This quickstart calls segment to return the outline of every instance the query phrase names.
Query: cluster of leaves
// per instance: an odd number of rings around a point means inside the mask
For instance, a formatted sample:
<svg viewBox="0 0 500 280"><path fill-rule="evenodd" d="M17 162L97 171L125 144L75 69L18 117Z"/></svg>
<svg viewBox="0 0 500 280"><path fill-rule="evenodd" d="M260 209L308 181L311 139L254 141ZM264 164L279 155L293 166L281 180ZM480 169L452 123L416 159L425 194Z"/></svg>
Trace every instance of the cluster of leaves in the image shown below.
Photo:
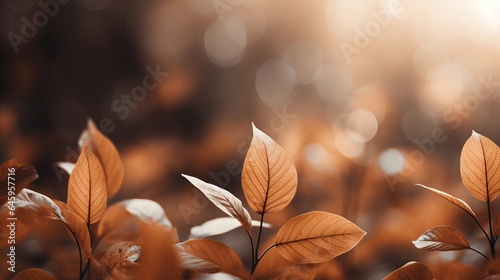
<svg viewBox="0 0 500 280"><path fill-rule="evenodd" d="M463 234L456 228L449 226L440 226L432 228L423 233L413 244L419 249L434 251L446 251L471 250L479 254L487 260L491 261L490 267L496 266L500 263L496 259L495 243L500 235L500 212L492 220L492 203L500 194L500 148L488 138L473 131L471 135L464 145L460 159L460 171L463 184L468 192L474 197L482 202L486 203L487 211L488 215L487 220L489 232L486 230L473 210L465 201L439 190L419 184L417 185L430 191L445 199L461 209L469 216L473 219L486 238L490 252L492 260L482 252L472 247ZM409 280L414 279L433 279L432 273L428 267L423 264L411 262L387 276L385 279L405 279ZM490 269L489 274L493 274L484 279L500 279L500 276L495 274L500 272L498 269Z"/></svg>
<svg viewBox="0 0 500 280"><path fill-rule="evenodd" d="M331 213L315 211L300 215L286 222L277 233L274 243L262 252L259 251L262 229L271 226L264 222L264 215L282 210L291 202L297 190L297 172L289 155L272 139L254 126L252 142L246 157L242 173L242 186L247 201L253 211L260 215L260 221L252 220L248 211L243 207L242 202L228 191L190 176L183 175L213 203L230 217L214 219L191 229L190 240L179 242L177 234L160 205L154 201L143 199L129 199L107 207L108 200L118 192L123 180L124 168L118 152L112 142L99 131L90 119L79 140L81 152L76 163L61 162L57 165L69 173L67 202L62 202L26 188L29 183L38 177L34 168L23 166L13 159L1 166L1 180L6 180L9 167L16 167L16 214L24 221L47 218L61 222L77 246L80 260L78 274L73 278L126 279L134 276L143 279L180 279L182 270L200 273L211 273L224 272L243 279L267 279L268 275L264 273L258 274L254 272L265 254L273 249L293 265L279 275L273 275L279 280L293 275L296 279L311 279L315 273L316 264L325 262L352 249L366 233L353 223L342 217ZM251 272L247 271L236 253L223 243L203 238L225 233L240 226L244 228L249 238L252 257ZM14 279L55 279L51 274L37 267L19 272ZM26 233L34 229L28 221L17 237L20 241ZM8 204L7 197L13 194L0 193L1 204ZM258 236L255 241L251 227L258 227Z"/></svg>
<svg viewBox="0 0 500 280"><path fill-rule="evenodd" d="M294 264L288 269L301 271L300 275L295 272L294 279L313 279L315 271L310 269L310 264L316 264L325 262L352 249L362 238L366 233L353 223L341 216L330 213L319 211L308 212L295 217L287 222L278 230L274 243L268 247L261 253L259 247L261 240L262 227L270 226L263 222L265 214L281 211L290 203L296 193L297 185L297 173L292 160L285 150L267 135L253 125L253 138L244 163L242 173L242 186L245 197L251 209L260 216L260 221L253 221L239 199L224 189L187 175L182 175L204 194L212 203L230 217L215 219L191 230L191 236L198 237L205 237L223 233L231 230L240 225L244 228L248 236L252 255L252 267L250 273L254 272L264 255L273 248L284 258ZM224 272L245 279L249 277L239 257L227 246L217 241L197 238L176 245L181 257L181 263L185 269L206 273ZM252 226L258 226L258 236L255 242L252 232ZM290 271L284 271L275 279L284 279L290 275ZM254 274L251 279L259 279L260 275Z"/></svg>

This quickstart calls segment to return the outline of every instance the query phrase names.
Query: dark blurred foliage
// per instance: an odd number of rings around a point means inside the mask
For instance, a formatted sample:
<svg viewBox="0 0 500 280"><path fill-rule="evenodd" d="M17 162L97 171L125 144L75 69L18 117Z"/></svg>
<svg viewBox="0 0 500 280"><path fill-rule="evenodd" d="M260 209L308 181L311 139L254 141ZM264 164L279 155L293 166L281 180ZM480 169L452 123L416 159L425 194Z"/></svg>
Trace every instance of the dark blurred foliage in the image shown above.
<svg viewBox="0 0 500 280"><path fill-rule="evenodd" d="M0 159L4 162L13 157L35 167L40 177L30 187L53 198L65 201L68 176L53 166L56 161L76 161L78 138L89 117L113 131L104 131L120 151L126 172L124 184L112 203L127 198L150 198L160 203L179 232L181 240L186 238L191 227L223 214L211 205L197 210L195 201L201 195L179 175L184 173L221 186L243 199L240 184L240 174L253 122L286 149L295 161L299 176L298 192L291 205L282 212L265 216L276 227L264 233L268 237L288 219L304 211L321 210L341 214L369 232L357 248L329 263L330 274L349 279L380 279L394 269L412 260L434 264L441 273L453 270L449 261L461 261L478 269L484 269L483 260L472 252L439 253L419 251L410 243L428 228L443 224L453 225L465 233L477 249L486 250L486 244L472 220L444 200L412 185L420 183L446 191L469 202L485 225L486 208L465 191L460 182L459 159L461 148L473 129L500 144L498 124L499 92L494 81L499 80L500 38L498 27L500 16L498 3L494 1L395 1L277 1L255 0L104 1L76 0L64 4L54 1L59 9L25 42L13 47L8 37L12 32L20 36L27 20L32 23L44 8L35 0L2 0L0 6L1 33L0 134ZM61 273L72 266L60 266L76 259L70 239L59 240L56 233L65 234L62 227L49 224L32 233L19 247L20 267L39 266ZM144 79L156 69L168 74L139 101L126 105L122 95L130 97L135 86L143 86ZM248 263L250 256L241 230L220 237ZM195 210L186 217L184 205Z"/></svg>

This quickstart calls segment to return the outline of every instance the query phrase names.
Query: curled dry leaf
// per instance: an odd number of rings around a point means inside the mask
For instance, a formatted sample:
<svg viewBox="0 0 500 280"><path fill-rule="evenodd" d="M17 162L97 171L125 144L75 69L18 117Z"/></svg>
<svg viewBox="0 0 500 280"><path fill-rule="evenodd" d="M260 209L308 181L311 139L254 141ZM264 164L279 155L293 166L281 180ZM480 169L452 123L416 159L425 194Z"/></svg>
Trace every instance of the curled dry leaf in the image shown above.
<svg viewBox="0 0 500 280"><path fill-rule="evenodd" d="M197 238L201 238L223 234L235 229L242 225L237 219L230 217L222 217L220 218L216 218L208 221L199 226L192 227L190 231L190 235L189 239ZM260 221L252 220L251 223L253 227L260 227ZM266 222L261 225L266 228L270 228L272 226Z"/></svg>
<svg viewBox="0 0 500 280"><path fill-rule="evenodd" d="M415 262L409 262L398 269L394 271L384 278L384 280L430 280L434 279L431 270L425 265L421 263Z"/></svg>
<svg viewBox="0 0 500 280"><path fill-rule="evenodd" d="M340 216L331 213L319 211L313 211L294 217L282 226L278 232L276 238L276 248L281 255L288 260L295 263L319 263L327 261L352 249L362 238L366 233L356 225L348 220Z"/></svg>
<svg viewBox="0 0 500 280"><path fill-rule="evenodd" d="M434 251L449 251L469 249L470 245L464 236L456 229L452 227L446 226L440 226L428 230L424 233L415 241L412 243L419 249L429 250Z"/></svg>
<svg viewBox="0 0 500 280"><path fill-rule="evenodd" d="M8 199L8 194L9 188L7 187L15 186L15 192L16 196L19 193L33 181L39 177L34 167L28 166L24 166L14 159L12 159L0 165L0 183L2 187L0 189L0 205L3 205ZM11 168L15 168L15 175L8 176ZM9 176L10 177L16 180L15 181L9 180ZM13 183L16 185L11 184Z"/></svg>
<svg viewBox="0 0 500 280"><path fill-rule="evenodd" d="M84 146L73 171L69 179L67 204L69 209L84 219L86 223L93 224L100 220L105 209L107 200L105 175L102 168L98 160L88 147Z"/></svg>
<svg viewBox="0 0 500 280"><path fill-rule="evenodd" d="M108 249L103 255L101 259L101 263L111 270L117 268L130 264L134 263L140 256L141 252L141 247L139 244L132 242L120 242L115 244Z"/></svg>
<svg viewBox="0 0 500 280"><path fill-rule="evenodd" d="M235 252L225 245L217 241L205 239L194 239L175 245L181 262L181 266L185 269L196 271L202 273L213 273L224 272L241 278L245 280L248 276L240 259Z"/></svg>
<svg viewBox="0 0 500 280"><path fill-rule="evenodd" d="M498 214L495 218L493 222L493 231L494 235L498 237L499 235L500 237L500 214Z"/></svg>
<svg viewBox="0 0 500 280"><path fill-rule="evenodd" d="M460 161L460 170L463 183L467 190L476 198L484 202L493 201L500 193L500 149L496 144L486 137L479 134L473 131L471 136L466 142L462 150Z"/></svg>
<svg viewBox="0 0 500 280"><path fill-rule="evenodd" d="M56 280L56 278L47 272L43 270L36 268L32 268L20 272L12 279L15 280Z"/></svg>
<svg viewBox="0 0 500 280"><path fill-rule="evenodd" d="M246 199L253 211L260 214L275 212L280 211L289 204L295 195L297 187L297 173L293 161L286 151L267 135L253 125L253 138L244 162L242 173L242 186Z"/></svg>
<svg viewBox="0 0 500 280"><path fill-rule="evenodd" d="M431 192L435 193L445 199L452 203L458 207L465 211L473 217L477 219L476 215L468 204L462 200L451 195L445 192L420 184L416 184L416 185L424 188L431 191Z"/></svg>
<svg viewBox="0 0 500 280"><path fill-rule="evenodd" d="M45 215L48 217L53 218L64 219L62 215L61 210L57 204L53 200L46 196L30 189L25 188L17 195L16 200L16 207L18 211L29 210L34 211L39 216Z"/></svg>
<svg viewBox="0 0 500 280"><path fill-rule="evenodd" d="M243 206L241 201L228 191L214 185L205 182L197 178L190 176L182 174L183 178L184 177L202 192L211 202L225 213L231 217L236 218L242 225L245 229L250 236L251 234L251 218L247 210Z"/></svg>
<svg viewBox="0 0 500 280"><path fill-rule="evenodd" d="M113 143L104 135L100 132L92 120L89 118L87 122L87 128L82 133L79 140L79 145L82 149L85 144L89 145L90 150L94 153L99 160L103 168L105 174L107 189L107 197L109 198L117 193L123 181L124 173L124 166L117 150Z"/></svg>
<svg viewBox="0 0 500 280"><path fill-rule="evenodd" d="M57 166L62 169L70 175L71 175L72 172L75 166L75 163L69 162L57 162L56 165Z"/></svg>

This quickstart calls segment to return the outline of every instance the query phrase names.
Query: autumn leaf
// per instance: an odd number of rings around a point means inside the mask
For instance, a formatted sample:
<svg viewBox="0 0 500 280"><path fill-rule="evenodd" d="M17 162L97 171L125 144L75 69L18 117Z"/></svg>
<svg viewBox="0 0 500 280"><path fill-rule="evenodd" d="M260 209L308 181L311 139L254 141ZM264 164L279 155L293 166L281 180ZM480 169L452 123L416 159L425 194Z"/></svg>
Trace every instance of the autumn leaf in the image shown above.
<svg viewBox="0 0 500 280"><path fill-rule="evenodd" d="M39 177L34 167L29 166L25 166L20 163L14 159L12 159L0 165L0 183L2 187L0 189L0 205L3 205L8 200L8 196L9 187L15 187L14 194L16 195L19 193L33 181ZM13 175L9 176L10 171L8 171L14 167L15 171ZM13 178L9 181L9 177ZM14 182L12 179L15 179ZM11 182L11 184L8 183Z"/></svg>
<svg viewBox="0 0 500 280"><path fill-rule="evenodd" d="M245 279L248 277L241 261L234 251L225 245L217 241L205 239L193 239L175 245L178 251L179 257L181 261L181 266L186 269L196 271L202 273L212 273L223 272Z"/></svg>
<svg viewBox="0 0 500 280"><path fill-rule="evenodd" d="M460 170L463 183L467 190L476 198L484 202L493 201L500 193L500 174L499 170L500 166L500 148L493 142L489 139L473 131L471 136L466 142L462 150L460 161Z"/></svg>
<svg viewBox="0 0 500 280"><path fill-rule="evenodd" d="M468 213L469 214L476 219L477 219L476 215L468 204L462 200L451 195L445 192L420 184L416 184L416 185L424 188L438 195L452 203Z"/></svg>
<svg viewBox="0 0 500 280"><path fill-rule="evenodd" d="M60 208L62 213L64 223L70 228L67 229L71 235L75 235L78 240L81 250L86 253L89 258L92 257L92 253L90 233L89 232L85 220L78 215L71 211L67 206L67 205L62 202L56 202Z"/></svg>
<svg viewBox="0 0 500 280"><path fill-rule="evenodd" d="M493 231L494 235L498 237L499 235L500 237L500 214L498 214L495 218L493 222Z"/></svg>
<svg viewBox="0 0 500 280"><path fill-rule="evenodd" d="M415 262L409 262L397 270L396 270L391 273L382 280L430 280L434 279L431 270L425 265L421 263Z"/></svg>
<svg viewBox="0 0 500 280"><path fill-rule="evenodd" d="M181 175L184 177L203 193L212 203L225 213L231 217L236 218L242 225L246 229L247 233L251 236L251 218L247 210L243 206L241 201L228 191L214 185L205 182L197 178L183 174Z"/></svg>
<svg viewBox="0 0 500 280"><path fill-rule="evenodd" d="M326 212L318 211L313 211L295 217L284 224L278 232L276 238L276 248L281 255L288 260L295 263L319 263L327 261L352 249L362 238L366 233L353 223L346 219L340 216Z"/></svg>
<svg viewBox="0 0 500 280"><path fill-rule="evenodd" d="M145 222L155 223L163 226L170 229L172 225L170 221L167 217L162 207L156 202L151 200L145 199L128 199L117 204L122 207L130 213L141 220Z"/></svg>
<svg viewBox="0 0 500 280"><path fill-rule="evenodd" d="M64 219L62 215L61 210L57 204L53 200L46 196L30 189L24 188L16 197L16 205L17 211L25 211L23 210L33 211L38 216L46 216L51 218ZM18 214L22 214L18 212Z"/></svg>
<svg viewBox="0 0 500 280"><path fill-rule="evenodd" d="M30 268L32 269L27 269L17 274L13 279L14 280L56 280L56 278L52 276L52 275L45 271L37 268Z"/></svg>
<svg viewBox="0 0 500 280"><path fill-rule="evenodd" d="M223 234L235 229L242 225L237 219L230 217L222 217L220 218L216 218L208 221L199 226L196 226L192 228L191 227L189 239L197 238L201 238ZM251 223L253 227L260 227L260 221L252 220ZM263 223L262 227L270 229L271 225L267 223Z"/></svg>
<svg viewBox="0 0 500 280"><path fill-rule="evenodd" d="M79 140L79 146L83 149L84 144L87 144L91 150L99 160L103 168L106 180L107 192L107 197L110 198L117 193L123 181L124 173L124 166L117 150L113 143L103 134L98 129L92 120L89 118L87 122L87 128L82 133Z"/></svg>
<svg viewBox="0 0 500 280"><path fill-rule="evenodd" d="M69 179L67 204L69 209L84 219L86 223L93 224L100 220L105 209L107 200L105 175L102 168L98 160L86 145L84 147Z"/></svg>
<svg viewBox="0 0 500 280"><path fill-rule="evenodd" d="M428 230L424 233L415 241L412 243L419 249L429 250L434 251L449 251L469 249L470 245L464 236L456 229L452 227L446 226L440 226Z"/></svg>
<svg viewBox="0 0 500 280"><path fill-rule="evenodd" d="M272 278L272 280L291 280L289 279L298 280L313 280L317 273L320 268L321 264L317 263L313 264L310 263L306 264L292 264L280 275Z"/></svg>
<svg viewBox="0 0 500 280"><path fill-rule="evenodd" d="M134 263L139 257L141 253L141 247L139 244L132 242L120 242L115 244L108 249L103 255L101 259L101 263L111 270L117 268L130 264Z"/></svg>
<svg viewBox="0 0 500 280"><path fill-rule="evenodd" d="M280 211L290 203L296 193L297 185L297 173L293 161L286 151L267 135L253 125L253 138L244 162L242 173L242 186L246 199L253 211L260 214L275 212Z"/></svg>

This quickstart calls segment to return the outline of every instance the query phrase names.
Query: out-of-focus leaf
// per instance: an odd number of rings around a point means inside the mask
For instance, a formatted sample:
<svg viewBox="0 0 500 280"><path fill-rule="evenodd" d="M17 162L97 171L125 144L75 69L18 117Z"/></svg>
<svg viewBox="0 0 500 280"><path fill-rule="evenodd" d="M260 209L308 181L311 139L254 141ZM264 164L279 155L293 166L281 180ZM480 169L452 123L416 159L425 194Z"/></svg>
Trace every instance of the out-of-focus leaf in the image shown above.
<svg viewBox="0 0 500 280"><path fill-rule="evenodd" d="M425 265L421 263L416 262L412 261L414 262L409 262L400 268L394 271L384 278L384 280L432 280L433 276L431 270Z"/></svg>
<svg viewBox="0 0 500 280"><path fill-rule="evenodd" d="M132 242L122 242L115 244L108 249L104 254L101 259L101 263L110 269L115 269L135 262L139 257L141 253L141 247L139 244Z"/></svg>
<svg viewBox="0 0 500 280"><path fill-rule="evenodd" d="M205 182L197 178L190 176L182 174L183 178L184 177L202 192L211 202L225 213L231 217L236 218L242 225L248 233L251 236L251 218L247 210L243 206L241 201L228 191L214 185Z"/></svg>
<svg viewBox="0 0 500 280"><path fill-rule="evenodd" d="M495 218L493 222L493 232L495 236L500 236L500 214L498 214Z"/></svg>
<svg viewBox="0 0 500 280"><path fill-rule="evenodd" d="M246 199L253 211L260 214L275 212L280 211L289 204L295 195L297 187L297 173L293 161L286 151L267 135L253 125L253 138L244 162L242 173L242 186Z"/></svg>
<svg viewBox="0 0 500 280"><path fill-rule="evenodd" d="M208 221L199 226L192 227L190 231L190 235L189 239L197 238L201 238L218 235L228 232L237 228L241 225L240 221L232 217L224 217L220 218L216 218ZM252 220L251 222L253 227L260 227L260 221ZM261 225L266 228L270 228L272 226L266 222Z"/></svg>
<svg viewBox="0 0 500 280"><path fill-rule="evenodd" d="M445 192L420 184L416 184L416 185L424 188L431 191L431 192L435 193L445 199L462 209L468 213L472 216L477 219L476 215L468 204L462 200L451 195Z"/></svg>
<svg viewBox="0 0 500 280"><path fill-rule="evenodd" d="M428 230L424 233L415 241L412 243L419 249L429 250L434 251L449 251L469 249L470 245L464 236L456 229L452 227L446 226L440 226Z"/></svg>
<svg viewBox="0 0 500 280"><path fill-rule="evenodd" d="M79 146L83 149L84 144L88 144L89 147L99 160L101 164L105 174L107 189L107 197L110 198L118 192L123 181L124 173L124 166L117 150L113 143L103 134L98 129L92 120L89 118L87 122L87 128L82 133L79 140Z"/></svg>
<svg viewBox="0 0 500 280"><path fill-rule="evenodd" d="M34 167L28 166L24 166L18 162L14 158L0 165L0 182L1 186L0 191L0 205L3 205L8 199L8 195L9 187L15 187L14 192L16 196L19 193L33 181L39 177ZM15 175L9 176L9 168L15 168ZM16 180L7 180L10 177ZM11 182L11 184L8 183Z"/></svg>
<svg viewBox="0 0 500 280"><path fill-rule="evenodd" d="M107 197L106 188L106 182L103 170L98 160L86 145L84 147L69 179L67 204L69 209L84 219L86 223L93 224L100 220L104 211L106 208Z"/></svg>
<svg viewBox="0 0 500 280"><path fill-rule="evenodd" d="M85 221L78 215L71 211L67 209L62 209L62 213L65 219L65 222L72 231L76 236L79 242L81 248L84 253L86 253L89 258L92 256L92 252L90 235Z"/></svg>
<svg viewBox="0 0 500 280"><path fill-rule="evenodd" d="M462 150L460 161L460 170L463 184L470 193L476 198L484 202L493 201L500 193L500 149L496 144L486 137L479 134L473 131L472 134L466 142Z"/></svg>
<svg viewBox="0 0 500 280"><path fill-rule="evenodd" d="M62 215L61 210L57 204L53 200L48 197L44 195L29 189L25 188L17 195L16 200L16 205L17 211L30 210L36 212L39 217L45 215L48 217L54 218L63 219ZM17 214L21 214L18 211Z"/></svg>
<svg viewBox="0 0 500 280"><path fill-rule="evenodd" d="M130 213L145 222L149 222L158 224L170 229L172 228L172 224L167 217L162 207L156 202L151 200L145 199L129 199L116 204L122 207Z"/></svg>
<svg viewBox="0 0 500 280"><path fill-rule="evenodd" d="M500 275L500 259L498 258L491 260L488 264L487 268L488 270L488 275L498 274L499 277Z"/></svg>
<svg viewBox="0 0 500 280"><path fill-rule="evenodd" d="M185 269L196 271L202 273L213 273L224 272L241 278L245 280L248 276L241 261L234 251L222 243L213 240L203 239L193 239L176 245L181 262L181 266Z"/></svg>
<svg viewBox="0 0 500 280"><path fill-rule="evenodd" d="M14 280L56 280L56 278L47 272L43 270L36 268L30 268L32 269L27 269L17 274L13 279Z"/></svg>
<svg viewBox="0 0 500 280"><path fill-rule="evenodd" d="M294 264L288 267L285 271L285 272L280 275L273 278L271 279L276 280L287 280L291 279L298 280L313 280L317 273L321 265L321 264L316 263L314 264Z"/></svg>
<svg viewBox="0 0 500 280"><path fill-rule="evenodd" d="M283 225L278 232L276 238L276 247L279 253L285 258L294 263L319 263L327 261L350 250L357 245L366 233L356 225L348 220L340 216L331 213L319 211L313 211L294 217Z"/></svg>
<svg viewBox="0 0 500 280"><path fill-rule="evenodd" d="M60 168L62 169L70 175L71 175L72 172L75 166L75 163L69 162L57 162L56 165Z"/></svg>

